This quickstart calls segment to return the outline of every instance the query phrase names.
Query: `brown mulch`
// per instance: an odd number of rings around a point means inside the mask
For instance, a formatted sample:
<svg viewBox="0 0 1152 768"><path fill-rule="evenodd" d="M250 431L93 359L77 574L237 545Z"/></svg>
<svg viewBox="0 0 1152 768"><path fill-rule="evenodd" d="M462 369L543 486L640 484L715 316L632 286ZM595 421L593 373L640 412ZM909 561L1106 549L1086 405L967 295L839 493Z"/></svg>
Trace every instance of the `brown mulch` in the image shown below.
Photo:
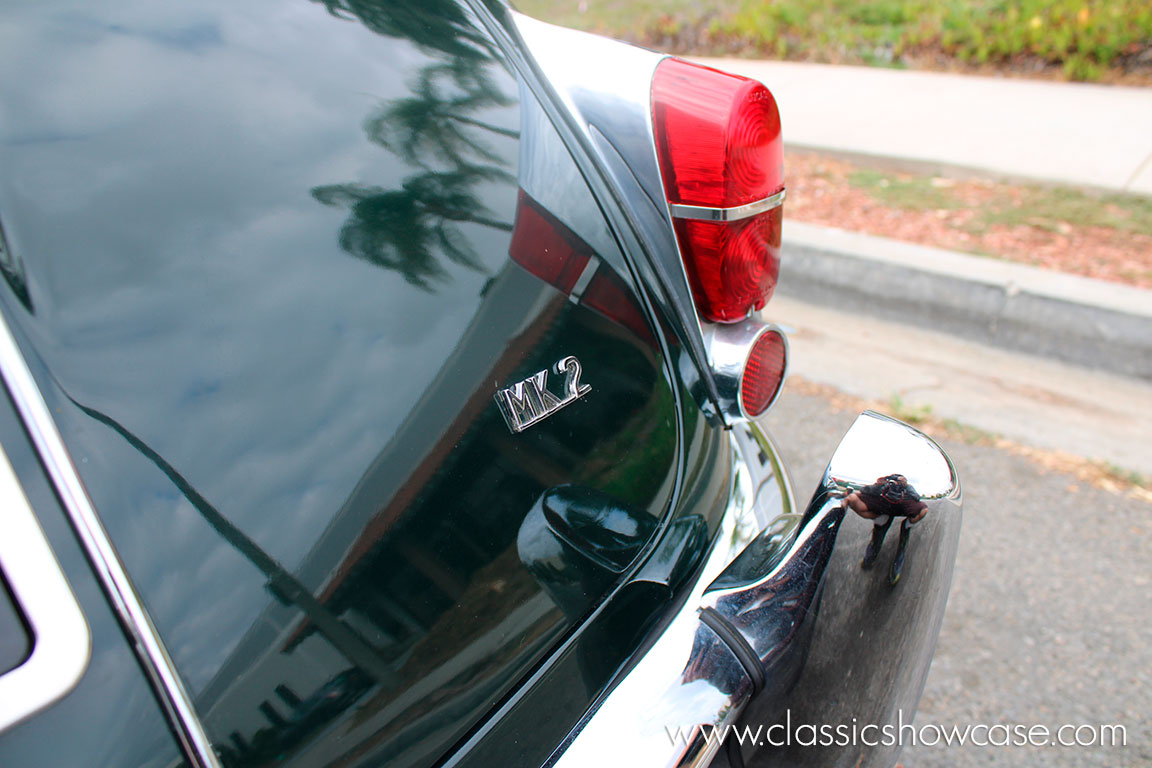
<svg viewBox="0 0 1152 768"><path fill-rule="evenodd" d="M1007 200L1018 200L1024 193L1024 188L988 179L937 177L932 180L933 186L945 187L962 202L962 207L925 210L885 205L868 190L851 185L849 175L867 166L843 158L807 152L789 151L785 157L788 198L786 218L902 240L925 245L1000 258L1064 272L1152 289L1152 236L1100 226L1084 226L1063 222L1052 228L1023 225L972 226L981 211Z"/></svg>

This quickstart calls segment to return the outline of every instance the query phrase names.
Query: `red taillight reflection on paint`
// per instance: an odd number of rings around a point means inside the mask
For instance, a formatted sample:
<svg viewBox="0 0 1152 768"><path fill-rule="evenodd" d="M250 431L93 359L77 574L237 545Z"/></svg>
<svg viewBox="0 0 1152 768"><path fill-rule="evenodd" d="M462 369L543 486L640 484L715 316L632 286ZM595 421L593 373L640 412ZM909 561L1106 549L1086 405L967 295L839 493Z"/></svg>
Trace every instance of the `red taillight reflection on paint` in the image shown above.
<svg viewBox="0 0 1152 768"><path fill-rule="evenodd" d="M740 392L741 405L745 413L753 419L764 413L774 400L782 384L786 365L786 345L783 336L777 331L770 329L760 335L753 345L741 379Z"/></svg>
<svg viewBox="0 0 1152 768"><path fill-rule="evenodd" d="M602 264L589 245L524 191L520 189L516 217L509 250L511 258L526 270L550 284L579 303L615 323L628 329L650 346L655 346L656 342L642 312L630 290L613 269Z"/></svg>
<svg viewBox="0 0 1152 768"><path fill-rule="evenodd" d="M579 238L520 189L516 217L509 250L511 257L528 271L552 285L564 293L570 294L591 259L591 249Z"/></svg>
<svg viewBox="0 0 1152 768"><path fill-rule="evenodd" d="M764 305L776 286L779 270L782 176L782 148L779 113L770 92L759 82L675 59L666 59L657 67L652 86L653 114L658 154L668 202L676 223L676 234L697 308L703 319L714 322L737 322Z"/></svg>

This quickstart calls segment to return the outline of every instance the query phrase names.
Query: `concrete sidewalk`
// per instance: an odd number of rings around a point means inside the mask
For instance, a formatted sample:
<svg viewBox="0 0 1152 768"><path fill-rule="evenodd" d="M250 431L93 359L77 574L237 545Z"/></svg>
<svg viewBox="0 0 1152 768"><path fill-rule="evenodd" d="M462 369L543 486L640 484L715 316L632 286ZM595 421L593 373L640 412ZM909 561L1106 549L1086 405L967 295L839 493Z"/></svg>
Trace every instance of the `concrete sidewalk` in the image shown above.
<svg viewBox="0 0 1152 768"><path fill-rule="evenodd" d="M988 171L1001 176L1032 179L1152 195L1152 88L1089 85L887 69L733 59L694 59L708 65L759 79L773 91L781 111L786 144L889 157Z"/></svg>
<svg viewBox="0 0 1152 768"><path fill-rule="evenodd" d="M893 323L841 307L832 309L779 294L768 303L763 315L790 327L789 373L867 399L886 401L896 395L909 410L930 407L933 415L1003 436L1023 444L1098 459L1152 478L1152 383L1015 352L1010 353L960 339L928 327Z"/></svg>
<svg viewBox="0 0 1152 768"><path fill-rule="evenodd" d="M967 255L889 239L786 220L778 292L806 302L950 334L981 343L1152 381L1152 291L999 260Z"/></svg>

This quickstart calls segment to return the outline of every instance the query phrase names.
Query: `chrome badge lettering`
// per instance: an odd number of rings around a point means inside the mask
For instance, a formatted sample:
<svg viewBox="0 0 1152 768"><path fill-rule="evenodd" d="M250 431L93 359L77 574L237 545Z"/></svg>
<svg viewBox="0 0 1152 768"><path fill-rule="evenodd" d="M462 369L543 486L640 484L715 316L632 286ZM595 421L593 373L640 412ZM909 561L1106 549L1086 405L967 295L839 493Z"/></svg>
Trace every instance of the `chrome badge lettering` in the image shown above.
<svg viewBox="0 0 1152 768"><path fill-rule="evenodd" d="M500 389L494 397L509 428L514 433L519 433L542 420L591 391L590 385L580 383L582 368L575 356L568 356L555 363L554 372L565 376L563 397L558 397L547 388L548 370L542 370L508 388Z"/></svg>

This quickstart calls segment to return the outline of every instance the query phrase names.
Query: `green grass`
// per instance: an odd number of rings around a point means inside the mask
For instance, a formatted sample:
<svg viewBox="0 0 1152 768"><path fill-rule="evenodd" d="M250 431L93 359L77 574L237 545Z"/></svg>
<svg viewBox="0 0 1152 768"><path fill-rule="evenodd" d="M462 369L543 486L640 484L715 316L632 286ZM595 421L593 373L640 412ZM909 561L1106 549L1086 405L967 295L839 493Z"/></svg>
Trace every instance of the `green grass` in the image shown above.
<svg viewBox="0 0 1152 768"><path fill-rule="evenodd" d="M963 423L954 419L944 419L943 424L947 432L951 435L970 445L993 444L1000 437L996 433Z"/></svg>
<svg viewBox="0 0 1152 768"><path fill-rule="evenodd" d="M1152 197L1091 192L1069 188L1032 185L1004 185L976 208L976 215L968 225L973 232L982 233L994 226L1031 226L1051 231L1060 231L1062 226L1099 227L1152 236ZM956 210L971 207L963 200L958 181L942 185L937 177L884 171L872 168L858 168L848 175L848 181L851 186L864 190L884 205L912 210Z"/></svg>
<svg viewBox="0 0 1152 768"><path fill-rule="evenodd" d="M533 17L559 25L600 33L623 39L636 39L640 36L679 29L683 23L698 23L709 15L709 7L718 8L726 3L702 3L697 0L586 0L585 11L580 11L580 0L513 0L512 4L519 10Z"/></svg>
<svg viewBox="0 0 1152 768"><path fill-rule="evenodd" d="M924 424L933 418L933 409L931 405L927 404L916 406L905 403L901 395L893 394L889 400L888 405L893 417L913 426Z"/></svg>
<svg viewBox="0 0 1152 768"><path fill-rule="evenodd" d="M1152 479L1138 472L1120 467L1110 462L1101 461L1096 464L1102 472L1108 477L1113 480L1126 485L1134 486L1148 490L1152 490Z"/></svg>
<svg viewBox="0 0 1152 768"><path fill-rule="evenodd" d="M964 423L952 418L939 419L935 416L933 407L929 404L915 406L905 403L899 394L893 394L888 401L888 407L893 417L913 426L942 430L944 435L971 445L987 445L994 444L1000 437L996 433Z"/></svg>
<svg viewBox="0 0 1152 768"><path fill-rule="evenodd" d="M1011 69L1057 68L1072 80L1103 80L1152 48L1152 3L1145 0L802 0L585 0L576 2L521 0L515 4L523 11L538 18L681 53L748 55L902 67L919 57Z"/></svg>
<svg viewBox="0 0 1152 768"><path fill-rule="evenodd" d="M933 177L905 174L887 173L874 169L861 168L854 171L849 175L849 185L868 191L879 201L889 206L920 210L955 209L966 207L951 189L933 184Z"/></svg>
<svg viewBox="0 0 1152 768"><path fill-rule="evenodd" d="M1056 230L1060 221L1083 226L1101 226L1123 231L1152 235L1152 198L1109 194L1096 194L1063 188L1025 187L1023 198L1019 205L998 205L983 212L982 218L989 224L1019 225L1023 224Z"/></svg>

